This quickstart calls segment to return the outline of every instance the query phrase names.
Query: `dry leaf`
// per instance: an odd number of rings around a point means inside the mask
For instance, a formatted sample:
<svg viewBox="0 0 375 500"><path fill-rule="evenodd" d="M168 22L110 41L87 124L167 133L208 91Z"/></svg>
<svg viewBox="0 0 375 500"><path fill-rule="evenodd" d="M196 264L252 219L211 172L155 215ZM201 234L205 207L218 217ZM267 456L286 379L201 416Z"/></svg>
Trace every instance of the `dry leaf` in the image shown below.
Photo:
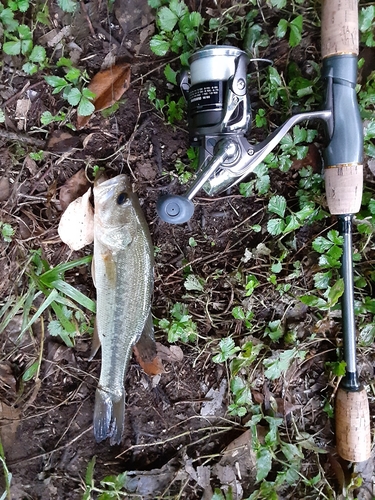
<svg viewBox="0 0 375 500"><path fill-rule="evenodd" d="M93 78L88 86L89 90L93 92L96 96L93 100L95 111L99 111L108 108L120 99L124 92L128 89L130 84L131 68L130 63L124 63L122 64L115 65L103 71L98 72ZM92 115L88 116L77 115L77 129L83 128L89 121Z"/></svg>
<svg viewBox="0 0 375 500"><path fill-rule="evenodd" d="M20 421L20 410L8 405L0 400L0 433L1 441L5 450L5 451L9 451L15 440L18 426Z"/></svg>
<svg viewBox="0 0 375 500"><path fill-rule="evenodd" d="M146 374L153 376L163 373L164 373L164 368L161 359L157 356L156 356L150 361L143 359L138 349L137 345L136 344L133 348L134 353L137 361L142 368Z"/></svg>
<svg viewBox="0 0 375 500"><path fill-rule="evenodd" d="M0 363L0 380L1 382L3 387L8 386L15 394L16 392L16 380L13 373L12 368L10 363L6 361L4 361Z"/></svg>
<svg viewBox="0 0 375 500"><path fill-rule="evenodd" d="M70 203L75 200L86 192L90 185L90 184L85 174L85 170L81 169L75 174L65 182L65 184L61 187L60 192L59 198L61 207L64 212Z"/></svg>
<svg viewBox="0 0 375 500"><path fill-rule="evenodd" d="M10 194L10 186L9 179L6 177L2 177L0 180L0 202L6 201L9 198Z"/></svg>
<svg viewBox="0 0 375 500"><path fill-rule="evenodd" d="M31 100L29 99L21 99L17 100L15 116L16 121L18 122L17 125L18 130L26 130L26 127L27 115L30 109L31 105Z"/></svg>
<svg viewBox="0 0 375 500"><path fill-rule="evenodd" d="M171 363L183 361L184 356L182 349L178 346L174 346L172 345L169 347L165 346L158 342L156 342L157 352L157 353L160 358L161 359Z"/></svg>
<svg viewBox="0 0 375 500"><path fill-rule="evenodd" d="M67 132L58 129L58 130L53 131L47 143L46 148L49 152L62 153L72 152L76 148L81 147L81 141L80 137L74 136Z"/></svg>
<svg viewBox="0 0 375 500"><path fill-rule="evenodd" d="M94 234L94 212L89 200L91 192L91 188L89 188L85 194L71 203L63 214L60 221L58 229L58 233L62 241L68 245L73 250L78 250L93 242Z"/></svg>

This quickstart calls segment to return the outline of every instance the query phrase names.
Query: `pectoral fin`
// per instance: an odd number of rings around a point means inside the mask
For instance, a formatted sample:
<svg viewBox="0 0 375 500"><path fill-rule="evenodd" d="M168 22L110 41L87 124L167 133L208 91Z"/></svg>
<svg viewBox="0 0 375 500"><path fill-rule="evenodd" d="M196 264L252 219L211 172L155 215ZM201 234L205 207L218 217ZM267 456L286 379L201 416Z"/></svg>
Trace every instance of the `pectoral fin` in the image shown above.
<svg viewBox="0 0 375 500"><path fill-rule="evenodd" d="M101 345L101 343L99 337L97 327L97 323L95 318L94 324L94 328L92 344L91 351L90 355L89 360L90 361L94 358L99 349Z"/></svg>

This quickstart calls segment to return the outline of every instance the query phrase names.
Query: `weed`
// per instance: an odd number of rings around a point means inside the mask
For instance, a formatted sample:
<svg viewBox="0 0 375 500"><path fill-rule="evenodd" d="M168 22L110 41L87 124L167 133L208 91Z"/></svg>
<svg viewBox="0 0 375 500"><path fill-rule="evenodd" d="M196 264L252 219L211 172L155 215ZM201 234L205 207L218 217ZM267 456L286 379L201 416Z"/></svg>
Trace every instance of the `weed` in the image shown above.
<svg viewBox="0 0 375 500"><path fill-rule="evenodd" d="M158 321L158 325L162 330L168 334L168 342L173 343L178 341L187 342L194 342L197 338L197 324L191 319L191 315L188 314L188 310L186 305L178 302L173 305L170 312L171 316L170 321L164 318Z"/></svg>
<svg viewBox="0 0 375 500"><path fill-rule="evenodd" d="M80 116L89 116L95 111L95 107L92 102L92 100L96 95L84 86L89 80L87 73L77 68L73 67L71 60L63 57L57 61L57 66L65 69L66 73L64 77L54 76L53 75L44 77L46 81L53 89L53 95L62 92L63 98L66 99L71 106L77 106L77 111Z"/></svg>
<svg viewBox="0 0 375 500"><path fill-rule="evenodd" d="M26 265L29 281L28 291L12 305L11 300L0 312L0 317L2 321L0 325L1 332L18 312L23 309L23 316L20 337L25 333L46 310L52 309L57 319L51 319L48 326L49 334L60 336L66 345L70 347L74 346L74 337L78 332L93 331L85 315L79 306L86 308L91 312L95 312L95 303L82 293L64 280L65 272L81 265L91 262L91 255L71 262L60 264L53 268L41 257L41 251L32 251ZM29 317L34 301L44 294L44 299L30 319Z"/></svg>
<svg viewBox="0 0 375 500"><path fill-rule="evenodd" d="M296 47L300 42L302 38L303 16L299 15L289 22L285 19L280 19L275 34L279 38L283 38L286 34L289 30L289 43L290 47Z"/></svg>
<svg viewBox="0 0 375 500"><path fill-rule="evenodd" d="M166 118L168 123L172 125L177 121L181 120L183 116L185 108L185 99L181 96L176 102L168 93L165 99L161 99L157 98L156 93L156 88L153 84L149 86L147 93L149 99L156 109L158 111Z"/></svg>
<svg viewBox="0 0 375 500"><path fill-rule="evenodd" d="M85 482L84 486L85 490L83 495L82 500L90 500L92 497L92 493L95 493L97 500L121 499L128 498L127 484L128 480L127 472L120 473L116 476L112 475L104 477L100 482L100 487L95 486L94 475L94 471L96 460L95 455L88 464L85 477Z"/></svg>
<svg viewBox="0 0 375 500"><path fill-rule="evenodd" d="M4 242L9 243L11 242L13 237L15 233L15 231L9 223L7 223L0 221L0 234Z"/></svg>
<svg viewBox="0 0 375 500"><path fill-rule="evenodd" d="M316 214L315 204L313 203L306 204L302 209L297 212L291 211L290 215L285 215L287 206L285 197L280 195L276 195L271 197L268 204L268 211L280 216L277 218L270 218L267 224L267 230L272 236L285 235L294 231L313 219L314 214Z"/></svg>
<svg viewBox="0 0 375 500"><path fill-rule="evenodd" d="M203 21L199 12L190 12L186 4L180 0L171 0L166 7L160 0L148 0L149 5L153 8L157 9L156 20L156 24L160 32L153 36L150 42L150 48L157 56L164 56L170 51L180 55L182 64L188 66L188 59L191 52L195 47L201 33L201 29Z"/></svg>

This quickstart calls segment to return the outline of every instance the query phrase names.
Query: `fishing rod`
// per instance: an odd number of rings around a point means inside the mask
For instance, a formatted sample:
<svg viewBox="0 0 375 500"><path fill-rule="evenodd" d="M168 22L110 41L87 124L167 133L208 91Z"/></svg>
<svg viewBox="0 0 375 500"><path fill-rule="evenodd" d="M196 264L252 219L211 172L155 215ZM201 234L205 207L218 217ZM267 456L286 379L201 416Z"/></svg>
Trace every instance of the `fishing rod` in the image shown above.
<svg viewBox="0 0 375 500"><path fill-rule="evenodd" d="M322 28L321 33L322 43L323 77L326 81L326 88L332 92L333 107L332 126L329 135L330 142L324 153L326 198L330 213L338 216L338 229L343 238L343 252L341 262L341 273L344 283L344 292L341 298L343 347L346 372L337 391L335 404L336 446L339 456L351 462L360 462L369 459L371 454L370 416L366 390L361 385L358 378L356 356L356 331L354 305L354 291L352 249L352 216L360 210L363 186L363 126L360 116L355 87L357 79L358 35L358 5L356 1L346 0L324 0L322 6Z"/></svg>
<svg viewBox="0 0 375 500"><path fill-rule="evenodd" d="M194 197L202 189L209 195L217 195L240 182L251 173L278 144L288 131L297 123L318 119L324 123L328 142L324 155L326 196L330 214L338 216L339 230L344 240L341 271L345 289L342 298L342 324L344 359L346 363L346 374L342 380L336 396L336 439L338 452L342 458L354 462L366 460L370 454L370 435L368 402L366 392L359 383L356 362L356 341L352 253L352 216L360 209L363 184L363 126L360 118L355 89L357 74L358 36L358 3L354 0L323 0L322 11L322 40L323 76L326 93L324 110L300 113L291 117L259 144L250 144L246 138L251 124L251 108L247 85L248 64L253 63L258 70L261 63L270 61L257 59L251 60L247 53L235 47L224 45L216 46L210 45L196 51L189 59L190 69L180 73L180 86L188 104L188 121L191 144L199 149L199 167L194 180L184 195L167 194L160 197L157 203L157 210L161 219L172 224L186 223L194 213Z"/></svg>

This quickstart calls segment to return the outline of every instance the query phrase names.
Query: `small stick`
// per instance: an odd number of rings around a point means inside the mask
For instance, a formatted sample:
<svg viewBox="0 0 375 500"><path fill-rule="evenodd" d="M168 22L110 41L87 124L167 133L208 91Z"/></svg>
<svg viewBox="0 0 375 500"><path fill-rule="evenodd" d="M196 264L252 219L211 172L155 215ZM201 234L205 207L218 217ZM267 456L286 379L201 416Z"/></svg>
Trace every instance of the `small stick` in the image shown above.
<svg viewBox="0 0 375 500"><path fill-rule="evenodd" d="M8 131L3 129L0 129L0 138L3 138L12 141L22 142L39 148L44 148L45 144L45 141L40 139L34 138L27 135Z"/></svg>

